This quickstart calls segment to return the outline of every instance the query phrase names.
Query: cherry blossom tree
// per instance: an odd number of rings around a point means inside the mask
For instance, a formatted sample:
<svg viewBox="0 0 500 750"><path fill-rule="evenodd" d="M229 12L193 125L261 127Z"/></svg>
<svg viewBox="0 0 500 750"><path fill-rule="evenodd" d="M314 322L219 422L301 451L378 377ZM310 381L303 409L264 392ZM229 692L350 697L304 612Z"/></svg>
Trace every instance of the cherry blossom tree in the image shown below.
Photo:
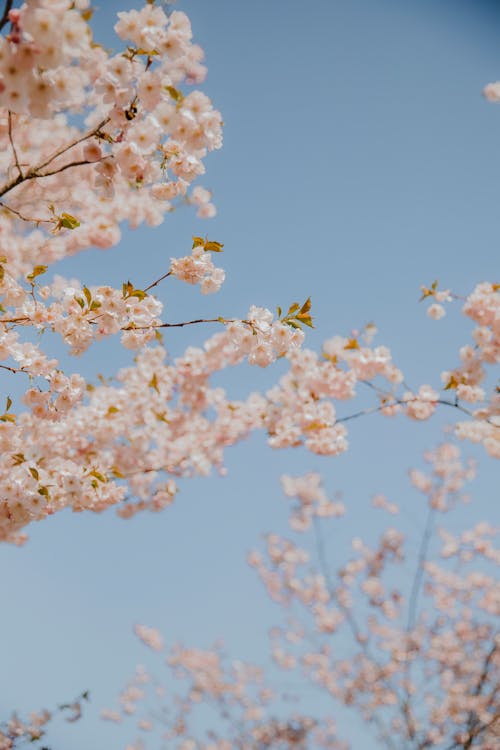
<svg viewBox="0 0 500 750"><path fill-rule="evenodd" d="M224 451L259 429L273 448L304 448L314 454L334 457L348 450L348 421L373 413L420 421L430 419L438 408L450 411L454 439L480 444L491 458L500 459L500 394L494 370L500 359L500 284L484 281L462 298L435 282L421 288L430 318L443 318L447 305L459 305L473 327L471 338L465 333L457 359L431 383L410 387L388 348L374 343L375 327L335 335L317 352L305 347L305 331L314 324L310 298L273 311L252 305L245 318L225 317L166 320L160 290L176 280L199 286L202 294L217 293L226 275L213 259L221 257L223 242L205 237L186 238L186 256L172 259L143 289L123 278L113 287L55 275L51 267L60 260L95 247L106 249L118 243L124 226L159 225L176 206L187 205L207 219L216 213L210 192L195 181L204 174L206 153L222 146L222 117L200 89L205 74L202 49L195 44L187 15L148 1L142 10L119 13L115 29L121 51L112 53L93 40L92 9L88 0L28 0L18 7L6 0L0 22L0 237L0 355L5 401L0 418L0 540L22 545L29 525L64 509L100 512L114 505L123 519L145 510L159 513L174 501L178 479L224 471ZM500 605L491 566L499 560L491 541L495 530L484 522L456 536L441 528L442 549L436 547L437 518L458 506L464 482L471 478L472 466L461 463L456 443L448 442L429 454L430 474L412 473L412 483L426 497L427 521L410 589L404 593L391 584L391 571L405 556L403 534L389 526L378 542L353 540L354 557L329 568L322 532L324 519L343 516L344 506L329 499L317 474L282 479L286 496L294 500L291 529L309 541L304 544L270 535L265 549L249 556L271 596L287 610L287 623L273 631L272 655L280 669L300 669L333 700L358 710L386 747L494 748L499 741L499 645L493 624ZM331 721L300 714L284 719L267 711L274 694L257 667L227 663L218 651L204 652L178 646L169 655L170 668L188 685L176 708L163 713L163 732L183 750L240 747L344 747ZM50 350L56 335L76 359L101 339L116 337L132 355L129 364L97 384L62 368ZM212 382L214 374L243 363L266 368L283 357L288 369L266 393L252 392L238 401ZM230 728L226 737L215 728L208 743L193 738L186 718L199 700L213 704ZM200 347L189 346L172 362L161 336L166 329L210 325L219 327ZM6 750L24 739L38 740L49 717L45 712L26 722L13 718L0 736ZM124 714L143 696L149 676L141 671L121 699ZM163 648L158 633L141 626L137 634L153 648ZM335 636L341 631L352 638L347 657L335 651ZM9 377L26 383L18 404L10 397ZM398 507L380 495L374 504L392 515ZM499 100L497 83L484 90L489 100ZM78 715L81 701L68 704ZM366 408L362 393L373 398Z"/></svg>
<svg viewBox="0 0 500 750"><path fill-rule="evenodd" d="M352 539L352 556L332 566L335 551L325 541L334 537L337 524L347 522L349 512L340 501L329 499L318 474L282 478L284 493L291 502L290 525L294 538L267 535L264 550L250 552L249 561L282 611L282 623L270 631L271 653L277 669L314 684L325 699L323 713L302 715L297 709L283 713L284 697L274 685L276 674L266 681L263 671L227 658L219 645L209 652L173 644L165 662L183 691L173 699L172 676L162 679L141 667L119 696L118 709L103 710L102 717L117 722L132 720L140 734L155 733L155 737L182 749L225 750L232 748L347 748L353 746L334 720L342 706L349 708L372 733L374 747L397 748L496 749L500 736L500 658L498 569L500 554L493 542L498 530L483 521L452 535L444 525L450 513L459 515L464 502L471 502L464 486L475 477L474 461L464 462L456 445L445 443L426 455L427 470L411 470L410 482L420 495L425 524L416 555L396 520L405 507L376 494L371 505L394 519L377 540ZM136 635L153 651L164 652L164 641L157 630L136 625ZM195 719L200 702L216 711L213 727L204 737ZM397 569L409 566L412 573L402 589ZM130 748L149 747L139 739Z"/></svg>

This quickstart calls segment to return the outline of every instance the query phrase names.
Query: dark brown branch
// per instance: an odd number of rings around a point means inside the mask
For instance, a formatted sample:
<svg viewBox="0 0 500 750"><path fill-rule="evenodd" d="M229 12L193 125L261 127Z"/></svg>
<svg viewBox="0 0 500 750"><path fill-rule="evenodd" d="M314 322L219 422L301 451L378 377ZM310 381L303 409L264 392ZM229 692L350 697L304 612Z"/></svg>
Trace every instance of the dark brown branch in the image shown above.
<svg viewBox="0 0 500 750"><path fill-rule="evenodd" d="M172 275L172 271L168 271L167 273L162 276L154 282L147 286L143 291L146 292L158 285L161 281L167 278Z"/></svg>
<svg viewBox="0 0 500 750"><path fill-rule="evenodd" d="M213 319L198 319L177 323L162 323L145 326L139 326L131 325L123 327L121 330L144 330L164 328L174 328L203 323L220 323L227 324L225 323L236 322L233 320L229 320L221 318L217 318ZM248 321L240 321L245 323ZM93 320L88 322L94 322Z"/></svg>
<svg viewBox="0 0 500 750"><path fill-rule="evenodd" d="M109 122L109 118L102 121L93 129L71 143L54 152L46 161L36 167L33 171L38 171L47 166L58 157L80 143L98 134L105 125Z"/></svg>
<svg viewBox="0 0 500 750"><path fill-rule="evenodd" d="M32 174L27 175L25 179L30 179L43 178L55 175L60 173L70 168L92 164L96 164L101 161L107 158L112 158L107 156L97 160L84 160L72 162L65 164L60 167L49 172Z"/></svg>
<svg viewBox="0 0 500 750"><path fill-rule="evenodd" d="M102 128L106 125L110 118L102 121L98 126L82 136L54 152L50 157L40 164L30 169L23 175L22 173L18 174L16 178L12 180L0 189L0 197L1 197L17 186L25 181L57 174L69 168L84 165L93 164L98 162L85 160L72 162L49 172L40 173L40 171L49 165L57 158L78 144L94 136L98 135ZM104 159L111 157L103 157Z"/></svg>
<svg viewBox="0 0 500 750"><path fill-rule="evenodd" d="M0 19L0 31L2 30L7 23L10 10L12 9L13 1L14 0L6 0L4 9L2 17Z"/></svg>

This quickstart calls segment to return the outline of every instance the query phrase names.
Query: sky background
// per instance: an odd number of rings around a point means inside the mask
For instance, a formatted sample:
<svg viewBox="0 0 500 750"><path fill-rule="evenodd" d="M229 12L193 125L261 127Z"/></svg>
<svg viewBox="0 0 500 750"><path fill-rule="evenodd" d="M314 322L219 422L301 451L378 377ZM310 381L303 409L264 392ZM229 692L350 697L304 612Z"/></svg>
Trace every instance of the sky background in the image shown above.
<svg viewBox="0 0 500 750"><path fill-rule="evenodd" d="M312 297L316 329L307 335L311 348L373 320L379 329L378 342L388 345L410 384L438 384L440 371L457 363L456 352L471 328L460 318L458 305L440 322L432 322L418 303L420 285L436 280L464 296L478 281L499 279L500 109L481 98L483 85L500 77L500 3L457 0L257 0L178 0L177 7L190 15L196 41L204 47L210 75L203 87L224 115L224 148L207 159L207 173L199 183L212 189L219 214L210 222L199 221L190 209L181 209L156 229L125 230L122 243L111 251L92 251L60 264L56 270L90 284L132 282L143 287L167 271L170 257L188 254L193 233L225 243L222 264L228 276L220 294L207 298L175 281L160 288L168 321L202 316L244 317L251 303L273 308ZM280 619L245 560L246 552L260 543L262 532L286 530L287 511L278 479L285 472L321 471L330 494L341 491L351 516L344 539L334 540L328 551L332 559L351 536L367 536L384 520L366 508L373 493L382 492L405 505L416 540L423 524L416 496L409 491L406 470L420 463L421 453L441 440L441 428L455 416L447 413L423 425L368 416L349 425L351 451L338 458L320 458L297 451L271 452L261 434L227 452L228 477L186 481L174 505L161 515L143 515L125 523L111 512L101 515L63 513L29 529L30 540L24 548L0 547L1 640L0 647L0 715L56 705L89 688L92 699L87 719L76 727L62 726L53 733L53 748L120 750L136 733L99 722L99 708L112 705L118 690L147 655L130 630L136 621L159 627L167 640L205 648L221 636L234 657L266 662L268 628ZM56 352L69 368L92 378L98 372L112 374L127 361L127 353L106 342L80 362ZM493 518L499 483L495 468L485 461L470 518ZM221 380L235 397L269 385L280 371L280 364L272 372L243 367ZM95 24L97 39L119 50L119 44L109 32L115 10L134 8L133 2L101 1ZM164 342L174 355L214 332L210 328L170 331ZM371 750L370 737L354 727L355 747ZM10 393L17 387L5 378L0 386Z"/></svg>

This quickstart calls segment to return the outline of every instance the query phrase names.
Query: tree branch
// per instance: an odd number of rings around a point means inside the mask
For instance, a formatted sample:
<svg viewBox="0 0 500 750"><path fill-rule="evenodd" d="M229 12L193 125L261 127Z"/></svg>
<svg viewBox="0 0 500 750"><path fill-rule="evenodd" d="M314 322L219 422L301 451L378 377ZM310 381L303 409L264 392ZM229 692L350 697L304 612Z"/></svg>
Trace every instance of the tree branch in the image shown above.
<svg viewBox="0 0 500 750"><path fill-rule="evenodd" d="M109 117L99 123L97 126L87 133L54 152L50 157L40 164L30 169L24 174L20 171L16 178L12 180L0 189L0 197L1 197L25 181L57 174L71 167L97 163L86 160L71 162L55 170L41 174L40 171L49 165L58 157L80 143L98 134L105 125L109 122ZM111 158L107 156L102 158Z"/></svg>
<svg viewBox="0 0 500 750"><path fill-rule="evenodd" d="M20 177L23 178L23 173L19 161L18 156L14 142L13 138L12 129L12 113L9 109L8 114L8 133L9 139L13 153L17 170Z"/></svg>
<svg viewBox="0 0 500 750"><path fill-rule="evenodd" d="M12 9L13 1L14 0L6 0L2 17L0 19L0 31L2 30L7 23L10 10Z"/></svg>

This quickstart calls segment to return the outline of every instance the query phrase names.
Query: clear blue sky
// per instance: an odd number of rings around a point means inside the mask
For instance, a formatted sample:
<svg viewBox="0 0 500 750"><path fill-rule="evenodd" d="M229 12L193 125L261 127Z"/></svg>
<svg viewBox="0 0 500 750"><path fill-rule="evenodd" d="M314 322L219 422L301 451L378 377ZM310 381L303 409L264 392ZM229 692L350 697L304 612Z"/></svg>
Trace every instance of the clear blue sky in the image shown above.
<svg viewBox="0 0 500 750"><path fill-rule="evenodd" d="M227 281L220 294L207 299L179 284L164 285L160 292L175 320L201 315L244 316L251 302L273 308L312 296L316 328L308 337L310 346L373 320L411 383L437 383L441 369L454 364L464 329L457 311L438 323L430 321L418 301L419 285L435 280L463 295L478 281L499 277L500 109L483 101L481 87L500 76L500 5L476 0L254 0L178 0L177 7L190 15L195 36L206 52L209 75L204 88L222 112L225 120L225 148L209 157L203 184L213 189L219 215L212 222L201 222L187 209L168 217L161 229L126 232L120 246L108 252L93 251L60 265L60 272L94 283L118 284L130 277L139 287L166 272L170 256L186 253L193 233L223 241ZM0 713L54 705L88 688L92 695L88 721L54 732L53 747L123 749L127 733L98 721L98 708L109 704L145 653L130 633L134 621L158 626L169 640L204 647L222 636L234 657L266 660L268 627L280 619L245 562L246 551L258 544L262 531L285 531L286 509L278 482L281 473L320 470L331 493L340 489L351 512L350 536L368 534L375 520L364 511L373 492L385 491L393 500L411 503L405 469L419 463L422 450L438 442L447 414L429 424L417 426L375 417L358 421L350 427L351 452L340 458L322 459L299 452L270 452L261 434L227 453L228 478L185 482L174 506L162 515L144 515L123 523L111 512L101 516L61 514L32 528L26 548L0 547L2 622L0 645ZM126 356L116 347L102 346L83 362L70 360L68 366L89 375L115 372ZM231 393L241 395L271 382L274 373L242 368L225 381ZM108 31L114 11L134 4L101 0L95 34L114 46ZM491 516L494 469L486 468L473 516ZM165 342L174 354L209 335L209 330L173 331ZM371 750L367 738L358 747Z"/></svg>

